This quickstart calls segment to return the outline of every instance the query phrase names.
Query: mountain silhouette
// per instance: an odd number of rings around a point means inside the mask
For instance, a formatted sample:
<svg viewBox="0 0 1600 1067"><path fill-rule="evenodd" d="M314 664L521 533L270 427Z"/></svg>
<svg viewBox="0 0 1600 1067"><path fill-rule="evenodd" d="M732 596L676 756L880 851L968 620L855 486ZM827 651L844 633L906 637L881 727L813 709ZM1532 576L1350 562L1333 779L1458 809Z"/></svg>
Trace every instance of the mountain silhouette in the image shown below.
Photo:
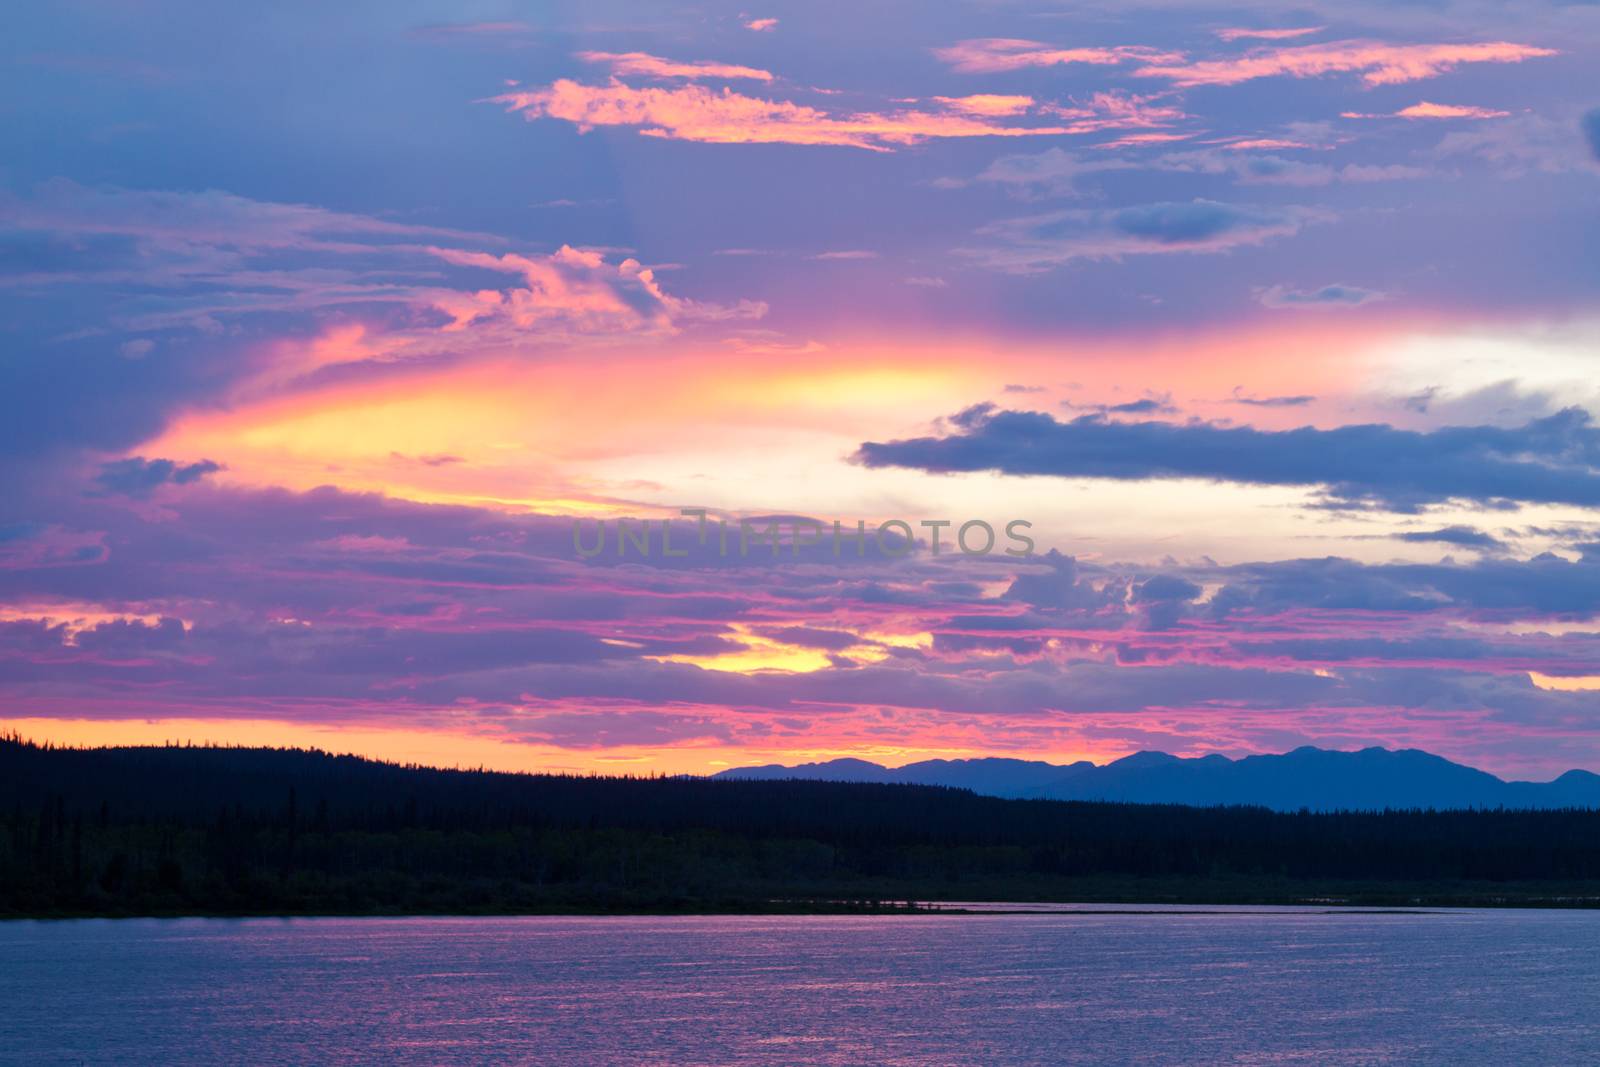
<svg viewBox="0 0 1600 1067"><path fill-rule="evenodd" d="M929 760L894 768L850 758L794 766L770 765L726 770L712 777L751 779L798 779L952 786L998 797L1178 804L1199 806L1254 805L1282 811L1338 810L1513 808L1519 809L1600 808L1600 775L1574 769L1549 782L1509 781L1420 750L1368 748L1357 751L1335 751L1306 746L1281 755L1250 756L1235 760L1218 754L1187 759L1160 752L1140 752L1101 766L1087 761L1064 765L1005 758Z"/></svg>

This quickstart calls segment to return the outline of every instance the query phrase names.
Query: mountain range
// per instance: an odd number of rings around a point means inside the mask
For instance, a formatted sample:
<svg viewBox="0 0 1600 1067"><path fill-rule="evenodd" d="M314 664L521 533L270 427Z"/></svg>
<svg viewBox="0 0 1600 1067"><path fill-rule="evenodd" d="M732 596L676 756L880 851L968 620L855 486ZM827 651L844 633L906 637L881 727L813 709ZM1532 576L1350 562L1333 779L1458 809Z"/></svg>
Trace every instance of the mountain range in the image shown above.
<svg viewBox="0 0 1600 1067"><path fill-rule="evenodd" d="M1146 750L1103 765L1085 761L1062 765L1007 758L929 760L892 768L851 757L795 766L770 765L728 769L712 777L750 779L799 779L949 786L997 797L1175 804L1198 806L1251 805L1280 810L1340 810L1514 808L1523 809L1600 808L1600 775L1572 769L1550 782L1510 781L1420 750L1391 750L1373 747L1355 751L1334 751L1307 746L1279 755L1254 755L1235 760L1218 754L1189 759Z"/></svg>

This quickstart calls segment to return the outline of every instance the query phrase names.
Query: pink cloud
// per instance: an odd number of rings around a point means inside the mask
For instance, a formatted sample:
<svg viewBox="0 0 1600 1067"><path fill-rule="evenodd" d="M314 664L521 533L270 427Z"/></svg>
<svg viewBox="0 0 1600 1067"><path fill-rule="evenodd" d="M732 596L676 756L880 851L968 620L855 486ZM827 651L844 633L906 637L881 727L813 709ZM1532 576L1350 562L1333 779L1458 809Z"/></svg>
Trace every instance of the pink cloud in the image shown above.
<svg viewBox="0 0 1600 1067"><path fill-rule="evenodd" d="M643 136L708 143L773 143L846 146L882 151L931 139L993 136L1014 137L1069 133L1068 128L1000 126L987 117L910 109L891 112L834 113L791 102L755 98L724 89L718 92L695 84L672 89L631 87L615 81L599 87L562 79L543 89L514 92L491 98L528 119L553 118L571 122L585 132L599 126L638 126Z"/></svg>
<svg viewBox="0 0 1600 1067"><path fill-rule="evenodd" d="M452 320L442 330L453 332L492 322L523 330L547 328L554 325L579 333L622 333L671 329L674 320L759 318L767 311L764 304L749 301L730 306L705 304L671 296L663 291L652 270L630 257L613 266L598 252L564 246L551 256L505 255L440 248L428 250L447 263L521 275L526 286L468 292L450 289L431 294L431 304Z"/></svg>
<svg viewBox="0 0 1600 1067"><path fill-rule="evenodd" d="M1126 62L1165 63L1182 61L1182 54L1138 46L1123 46L1062 49L1031 40L999 38L966 39L952 46L933 50L935 55L956 70L965 73L987 73L1070 64L1114 65Z"/></svg>
<svg viewBox="0 0 1600 1067"><path fill-rule="evenodd" d="M1093 146L1100 149L1113 149L1113 148L1163 144L1187 140L1190 135L1184 134L1156 133L1141 133L1124 136L1112 141L1104 142Z"/></svg>
<svg viewBox="0 0 1600 1067"><path fill-rule="evenodd" d="M1319 32L1325 27L1319 26L1298 28L1276 29L1225 28L1215 31L1215 35L1222 40L1230 42L1243 39L1278 40L1297 38Z"/></svg>
<svg viewBox="0 0 1600 1067"><path fill-rule="evenodd" d="M1225 149L1233 151L1258 150L1306 149L1317 147L1302 141L1268 138L1260 138L1237 141L1222 145Z"/></svg>
<svg viewBox="0 0 1600 1067"><path fill-rule="evenodd" d="M1373 41L1345 41L1333 43L1254 51L1242 57L1189 63L1157 61L1134 72L1137 76L1167 78L1180 88L1207 85L1231 85L1271 76L1314 77L1334 73L1360 73L1368 85L1399 84L1438 76L1461 64L1486 62L1509 63L1558 54L1554 50L1506 42L1459 44L1389 44Z"/></svg>
<svg viewBox="0 0 1600 1067"><path fill-rule="evenodd" d="M615 75L632 75L661 79L684 79L693 80L703 78L753 80L768 82L773 80L772 73L760 69L711 61L675 61L641 52L615 53L595 51L577 52L578 57L587 62L608 64Z"/></svg>
<svg viewBox="0 0 1600 1067"><path fill-rule="evenodd" d="M744 23L745 29L755 32L768 32L774 29L780 21L776 18L758 18L749 20Z"/></svg>
<svg viewBox="0 0 1600 1067"><path fill-rule="evenodd" d="M1087 101L1072 101L1070 105L1044 105L1041 110L1057 118L1070 121L1069 133L1085 133L1113 129L1152 129L1168 126L1189 116L1179 108L1152 103L1153 97L1115 92L1094 93Z"/></svg>
<svg viewBox="0 0 1600 1067"><path fill-rule="evenodd" d="M934 97L933 99L949 108L966 114L989 117L1005 117L1024 114L1036 104L1031 96L1018 95L975 94L961 97Z"/></svg>
<svg viewBox="0 0 1600 1067"><path fill-rule="evenodd" d="M1343 112L1340 117L1352 119L1375 119L1392 118L1413 119L1466 119L1481 120L1505 117L1509 115L1508 111L1471 106L1443 105L1424 101L1392 113L1373 113Z"/></svg>

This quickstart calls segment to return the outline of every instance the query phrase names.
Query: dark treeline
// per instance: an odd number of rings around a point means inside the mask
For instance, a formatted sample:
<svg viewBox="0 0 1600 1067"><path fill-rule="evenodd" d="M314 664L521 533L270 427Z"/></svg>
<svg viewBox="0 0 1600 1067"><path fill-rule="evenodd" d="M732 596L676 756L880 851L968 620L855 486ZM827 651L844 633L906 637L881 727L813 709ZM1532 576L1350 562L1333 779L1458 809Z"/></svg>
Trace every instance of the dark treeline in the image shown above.
<svg viewBox="0 0 1600 1067"><path fill-rule="evenodd" d="M302 750L179 747L78 750L41 747L13 738L0 740L0 914L357 913L807 908L900 900L1085 900L1261 902L1324 899L1393 903L1588 903L1600 896L1600 811L1282 814L1260 809L1005 800L937 787L786 781L725 781L525 775L405 767Z"/></svg>

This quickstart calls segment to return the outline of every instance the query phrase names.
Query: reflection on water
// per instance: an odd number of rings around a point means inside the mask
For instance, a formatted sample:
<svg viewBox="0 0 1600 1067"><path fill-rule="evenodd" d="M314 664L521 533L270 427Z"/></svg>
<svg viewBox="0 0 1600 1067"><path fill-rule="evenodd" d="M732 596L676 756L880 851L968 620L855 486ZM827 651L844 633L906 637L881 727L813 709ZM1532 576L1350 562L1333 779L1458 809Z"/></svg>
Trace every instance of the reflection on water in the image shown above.
<svg viewBox="0 0 1600 1067"><path fill-rule="evenodd" d="M909 915L874 917L692 917L73 921L0 923L0 1062L21 1064L376 1063L984 1063L1600 1063L1600 913L1548 911L1395 913L1207 908L1136 914Z"/></svg>

